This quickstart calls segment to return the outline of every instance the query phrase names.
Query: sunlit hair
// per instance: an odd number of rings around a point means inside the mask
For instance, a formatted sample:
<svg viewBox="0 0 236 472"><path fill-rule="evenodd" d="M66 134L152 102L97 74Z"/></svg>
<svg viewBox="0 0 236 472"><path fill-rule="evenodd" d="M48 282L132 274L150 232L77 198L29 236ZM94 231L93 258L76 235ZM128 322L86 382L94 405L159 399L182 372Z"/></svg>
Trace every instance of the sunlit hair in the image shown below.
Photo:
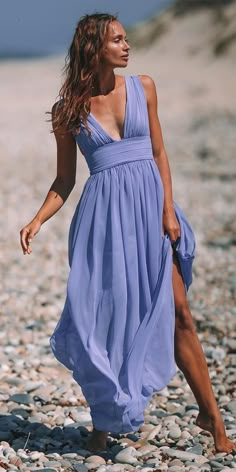
<svg viewBox="0 0 236 472"><path fill-rule="evenodd" d="M87 124L87 117L90 111L90 99L92 95L92 88L94 84L94 78L98 70L101 52L108 29L109 24L118 18L114 15L103 13L95 13L90 15L88 14L82 16L77 24L74 35L65 60L65 64L62 70L66 77L58 95L60 99L55 104L52 111L53 118L53 132L61 126L77 134L80 132L80 125L82 122L89 132L90 131Z"/></svg>

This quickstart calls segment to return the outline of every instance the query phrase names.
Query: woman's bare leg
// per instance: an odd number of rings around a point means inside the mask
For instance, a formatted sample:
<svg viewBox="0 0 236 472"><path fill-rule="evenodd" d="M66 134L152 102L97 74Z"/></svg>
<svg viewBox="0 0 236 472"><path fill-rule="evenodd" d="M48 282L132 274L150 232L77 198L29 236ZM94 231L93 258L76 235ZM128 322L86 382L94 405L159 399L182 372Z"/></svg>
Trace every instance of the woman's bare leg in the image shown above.
<svg viewBox="0 0 236 472"><path fill-rule="evenodd" d="M227 438L222 417L220 412L214 395L204 354L196 332L196 330L186 297L184 286L178 262L175 255L173 255L173 285L176 317L175 328L175 356L176 364L183 373L196 399L199 406L199 414L196 420L197 425L203 429L208 431L213 435L215 446L217 452L229 452L236 448L235 444Z"/></svg>

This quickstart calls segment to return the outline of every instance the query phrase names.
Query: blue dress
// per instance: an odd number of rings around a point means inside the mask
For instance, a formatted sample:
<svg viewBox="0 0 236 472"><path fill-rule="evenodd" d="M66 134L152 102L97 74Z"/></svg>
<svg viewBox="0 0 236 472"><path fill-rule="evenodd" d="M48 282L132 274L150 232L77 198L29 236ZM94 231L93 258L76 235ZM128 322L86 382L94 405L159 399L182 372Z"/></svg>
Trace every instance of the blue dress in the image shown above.
<svg viewBox="0 0 236 472"><path fill-rule="evenodd" d="M168 234L163 234L163 187L158 168L153 157L145 92L140 77L136 76L125 76L126 92L126 102L124 134L121 140L115 140L103 129L91 112L87 118L92 134L91 137L83 125L80 134L74 136L88 164L90 175L85 184L71 223L69 234L69 259L70 269L64 308L55 330L50 339L51 348L56 358L73 373L73 377L80 386L89 406L94 427L99 430L117 433L136 432L144 421L144 411L153 394L165 387L176 372L174 349L175 314L172 281L172 247ZM195 253L195 240L193 231L181 209L174 202L176 215L180 224L181 238L176 248L186 292L192 281L192 264Z"/></svg>

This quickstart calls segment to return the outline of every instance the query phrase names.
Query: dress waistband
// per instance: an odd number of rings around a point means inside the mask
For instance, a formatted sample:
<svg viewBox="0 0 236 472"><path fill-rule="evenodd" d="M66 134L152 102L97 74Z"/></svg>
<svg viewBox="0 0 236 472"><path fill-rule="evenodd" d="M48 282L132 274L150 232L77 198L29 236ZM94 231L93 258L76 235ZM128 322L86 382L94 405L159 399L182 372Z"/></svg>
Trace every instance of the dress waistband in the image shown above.
<svg viewBox="0 0 236 472"><path fill-rule="evenodd" d="M140 136L138 137L128 138L117 141L112 142L99 147L92 153L86 158L88 166L90 171L90 175L115 166L124 163L141 160L153 160L153 156L152 147L150 136Z"/></svg>

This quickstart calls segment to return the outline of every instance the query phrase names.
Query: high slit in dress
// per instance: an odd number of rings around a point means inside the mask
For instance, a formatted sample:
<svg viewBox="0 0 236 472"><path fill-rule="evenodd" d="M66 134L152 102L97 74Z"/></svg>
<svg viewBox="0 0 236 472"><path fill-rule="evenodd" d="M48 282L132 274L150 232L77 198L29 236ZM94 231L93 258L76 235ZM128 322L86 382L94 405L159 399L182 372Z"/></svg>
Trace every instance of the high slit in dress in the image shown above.
<svg viewBox="0 0 236 472"><path fill-rule="evenodd" d="M154 392L162 390L176 373L174 353L174 339L175 317L172 280L173 263L171 242L167 233L163 233L163 206L164 198L162 181L152 153L146 97L141 80L138 75L125 76L126 98L124 133L121 140L115 140L103 129L91 112L87 118L92 134L82 125L80 133L74 136L86 160L90 173L85 183L70 226L69 235L69 260L70 268L64 309L49 342L55 357L72 372L75 381L79 384L89 406L94 427L99 430L117 433L136 432L144 421L144 411ZM174 201L176 215L180 225L181 236L176 249L186 293L192 281L192 264L195 254L195 239L193 231L186 217Z"/></svg>

